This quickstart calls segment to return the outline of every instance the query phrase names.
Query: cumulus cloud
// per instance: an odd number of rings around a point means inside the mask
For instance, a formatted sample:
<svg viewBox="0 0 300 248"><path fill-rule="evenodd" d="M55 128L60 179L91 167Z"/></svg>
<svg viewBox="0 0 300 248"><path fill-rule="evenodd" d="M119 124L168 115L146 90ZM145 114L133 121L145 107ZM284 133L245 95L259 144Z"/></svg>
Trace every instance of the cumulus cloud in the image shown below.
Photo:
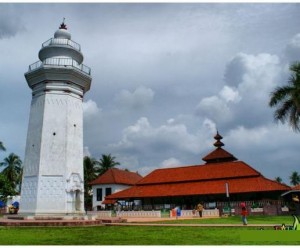
<svg viewBox="0 0 300 248"><path fill-rule="evenodd" d="M240 73L237 69L236 72L237 74L242 73L242 80L237 86L238 90L242 96L242 98L247 96L252 96L249 93L251 93L253 97L258 98L264 98L269 96L269 92L273 89L274 85L276 85L277 79L279 75L282 71L279 58L277 55L273 55L265 53L255 55L240 53L235 58L242 64L245 69ZM227 67L227 72L232 67ZM225 83L229 83L227 80Z"/></svg>
<svg viewBox="0 0 300 248"><path fill-rule="evenodd" d="M196 114L203 117L211 119L218 123L223 123L228 121L232 118L232 114L229 107L224 99L219 96L211 96L209 97L203 98L200 102L196 107Z"/></svg>
<svg viewBox="0 0 300 248"><path fill-rule="evenodd" d="M287 147L297 147L298 139L288 126L280 125L273 125L271 124L260 127L248 128L241 126L231 129L225 136L223 135L226 148L230 147L230 152L237 156L237 158L244 161L252 166L257 170L263 173L264 176L271 178L278 176L285 178L285 183L290 183L286 180L292 171L298 171L298 159L296 158L298 153L296 150L290 149ZM273 165L277 164L277 166Z"/></svg>
<svg viewBox="0 0 300 248"><path fill-rule="evenodd" d="M182 162L179 160L173 157L170 158L165 160L161 163L161 168L169 168L178 166L182 166Z"/></svg>
<svg viewBox="0 0 300 248"><path fill-rule="evenodd" d="M270 111L268 105L268 100L270 93L278 83L279 80L283 72L283 68L281 64L278 56L264 53L264 54L253 55L249 54L239 53L227 65L224 78L225 84L218 94L213 96L203 98L196 107L196 115L211 119L219 125L225 125L228 123L234 123L237 125L243 125L247 126L258 125L271 120L270 115Z"/></svg>
<svg viewBox="0 0 300 248"><path fill-rule="evenodd" d="M153 99L155 94L153 90L151 88L147 88L143 86L140 86L132 92L128 90L123 90L115 96L115 101L119 104L117 105L122 107L136 108L142 108L146 106L151 103Z"/></svg>
<svg viewBox="0 0 300 248"><path fill-rule="evenodd" d="M97 105L97 103L92 100L88 100L87 102L83 102L83 112L84 118L88 119L96 116L100 114L102 110Z"/></svg>
<svg viewBox="0 0 300 248"><path fill-rule="evenodd" d="M159 153L167 153L171 151L175 148L187 152L194 153L198 153L201 148L201 142L199 138L189 133L185 125L183 124L170 124L162 125L156 128L151 126L151 125L146 117L141 117L135 124L124 129L122 141L113 146L126 149L133 148L139 150L147 148L148 150L155 151Z"/></svg>
<svg viewBox="0 0 300 248"><path fill-rule="evenodd" d="M216 133L217 130L216 123L215 124L212 120L205 118L203 122L203 125L204 129L210 130L209 131L209 133Z"/></svg>
<svg viewBox="0 0 300 248"><path fill-rule="evenodd" d="M235 89L225 85L222 89L219 94L222 99L227 102L231 102L236 103L240 101L241 99L241 98L238 91Z"/></svg>
<svg viewBox="0 0 300 248"><path fill-rule="evenodd" d="M300 33L296 35L295 35L287 45L285 50L285 54L289 62L299 61L300 55Z"/></svg>

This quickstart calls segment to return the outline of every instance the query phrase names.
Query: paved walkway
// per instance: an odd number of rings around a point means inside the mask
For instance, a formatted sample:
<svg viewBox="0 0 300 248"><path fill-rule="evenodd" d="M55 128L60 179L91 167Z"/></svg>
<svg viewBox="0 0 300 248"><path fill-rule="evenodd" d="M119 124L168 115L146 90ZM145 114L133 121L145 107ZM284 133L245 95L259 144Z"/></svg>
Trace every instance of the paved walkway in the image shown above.
<svg viewBox="0 0 300 248"><path fill-rule="evenodd" d="M138 222L134 223L133 222L129 223L105 223L102 225L111 226L172 226L191 227L273 227L276 225L272 224L249 224L245 226L246 225L240 224L180 224L176 223L172 224L173 223L168 224L158 223L142 223Z"/></svg>
<svg viewBox="0 0 300 248"><path fill-rule="evenodd" d="M249 224L246 226L241 223L242 224L201 224L184 224L172 223L172 220L176 220L176 218L126 218L127 222L117 223L103 223L104 225L111 226L115 225L124 226L180 226L201 227L250 227L272 227L275 225L273 224ZM187 220L190 219L200 219L198 218L192 217L188 217L182 218L184 217L179 217L178 220L183 220L183 219ZM161 223L157 223L159 221L168 221L171 223L164 223L166 224ZM207 217L202 219L212 219ZM216 218L220 218L218 217L213 217ZM155 223L151 223L151 222L155 222Z"/></svg>
<svg viewBox="0 0 300 248"><path fill-rule="evenodd" d="M0 218L0 226L87 226L102 225L102 221L100 220L34 220L30 219L24 220L12 219Z"/></svg>

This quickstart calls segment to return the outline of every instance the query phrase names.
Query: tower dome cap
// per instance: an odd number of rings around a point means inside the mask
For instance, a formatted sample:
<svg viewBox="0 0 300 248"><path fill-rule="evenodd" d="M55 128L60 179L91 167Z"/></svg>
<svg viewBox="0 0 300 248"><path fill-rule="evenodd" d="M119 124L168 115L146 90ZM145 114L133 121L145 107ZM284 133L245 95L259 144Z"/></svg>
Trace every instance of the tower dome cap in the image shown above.
<svg viewBox="0 0 300 248"><path fill-rule="evenodd" d="M69 40L71 39L71 35L67 29L67 27L65 23L64 24L65 19L64 17L62 24L61 22L61 24L59 28L54 34L54 38L69 39Z"/></svg>

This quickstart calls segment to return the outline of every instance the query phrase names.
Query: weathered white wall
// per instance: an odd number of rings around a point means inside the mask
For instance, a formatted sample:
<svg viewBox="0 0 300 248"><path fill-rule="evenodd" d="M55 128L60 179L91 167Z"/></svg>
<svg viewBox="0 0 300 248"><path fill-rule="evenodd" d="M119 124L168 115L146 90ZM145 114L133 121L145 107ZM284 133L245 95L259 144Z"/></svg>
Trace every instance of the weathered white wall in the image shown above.
<svg viewBox="0 0 300 248"><path fill-rule="evenodd" d="M94 185L92 186L93 198L93 209L96 210L98 205L104 208L106 206L101 202L105 200L105 188L111 188L112 190L112 194L123 190L128 188L132 186L129 185L117 184L103 184L99 185ZM102 199L101 201L97 201L97 190L98 188L102 188Z"/></svg>
<svg viewBox="0 0 300 248"><path fill-rule="evenodd" d="M80 189L80 207L77 206L77 213L79 208L81 212L84 212L83 201L83 134L82 111L82 99L71 94L60 92L51 91L33 98L32 100L27 140L24 165L24 183L22 186L21 213L69 213L75 211L75 191Z"/></svg>

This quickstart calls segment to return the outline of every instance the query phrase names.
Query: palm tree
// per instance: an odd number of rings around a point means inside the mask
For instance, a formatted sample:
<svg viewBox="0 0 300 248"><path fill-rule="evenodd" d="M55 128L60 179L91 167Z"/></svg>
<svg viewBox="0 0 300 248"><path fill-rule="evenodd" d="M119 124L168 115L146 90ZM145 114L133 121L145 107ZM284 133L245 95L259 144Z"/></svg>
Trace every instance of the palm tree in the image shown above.
<svg viewBox="0 0 300 248"><path fill-rule="evenodd" d="M98 175L100 170L99 166L99 162L95 159L91 157L85 156L84 159L84 179L88 181L86 182L90 182L95 179Z"/></svg>
<svg viewBox="0 0 300 248"><path fill-rule="evenodd" d="M277 183L282 183L282 178L280 177L275 177L275 181L279 182Z"/></svg>
<svg viewBox="0 0 300 248"><path fill-rule="evenodd" d="M300 175L295 171L293 172L292 173L290 177L290 183L295 186L299 184L300 182Z"/></svg>
<svg viewBox="0 0 300 248"><path fill-rule="evenodd" d="M5 176L15 190L16 186L20 183L20 176L22 169L22 162L20 158L16 154L12 153L7 156L9 157L4 158L3 162L0 163L0 166L5 166L5 167L1 173L2 174Z"/></svg>
<svg viewBox="0 0 300 248"><path fill-rule="evenodd" d="M99 172L99 162L95 159L91 157L85 156L83 161L84 169L84 193L85 209L90 209L92 206L92 195L90 194L92 187L88 184L92 181L98 176Z"/></svg>
<svg viewBox="0 0 300 248"><path fill-rule="evenodd" d="M118 165L120 165L120 163L115 161L115 157L110 154L107 155L103 154L102 153L102 157L99 162L100 168L100 175L104 174L107 170L114 167Z"/></svg>
<svg viewBox="0 0 300 248"><path fill-rule="evenodd" d="M0 173L0 200L4 201L5 202L7 201L7 197L10 196L15 195L16 193L15 189L12 187L8 180L4 175Z"/></svg>
<svg viewBox="0 0 300 248"><path fill-rule="evenodd" d="M299 121L300 113L300 62L296 62L290 65L291 75L288 80L288 85L282 87L278 87L271 93L271 97L269 103L269 107L277 107L277 108L274 114L274 120L284 123L288 120L289 124L295 132L300 132L300 125Z"/></svg>
<svg viewBox="0 0 300 248"><path fill-rule="evenodd" d="M0 150L5 151L6 151L6 149L4 145L3 146L3 142L0 141Z"/></svg>

